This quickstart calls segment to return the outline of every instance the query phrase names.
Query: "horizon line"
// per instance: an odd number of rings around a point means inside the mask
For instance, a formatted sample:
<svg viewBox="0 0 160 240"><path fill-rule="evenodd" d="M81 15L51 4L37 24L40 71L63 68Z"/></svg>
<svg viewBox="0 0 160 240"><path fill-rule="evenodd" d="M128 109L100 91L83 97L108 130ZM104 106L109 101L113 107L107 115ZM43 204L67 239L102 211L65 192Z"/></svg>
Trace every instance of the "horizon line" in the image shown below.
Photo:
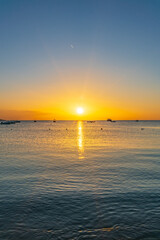
<svg viewBox="0 0 160 240"><path fill-rule="evenodd" d="M7 119L0 119L0 121L53 121L55 120L47 119L42 119L44 120L40 119L27 119L29 120L23 119L9 119L11 120ZM115 119L112 121L160 121L160 119L118 119L120 120ZM55 122L60 121L107 121L107 119L103 120L105 119L92 120L78 119L72 120L74 119L59 119L54 121L57 121Z"/></svg>

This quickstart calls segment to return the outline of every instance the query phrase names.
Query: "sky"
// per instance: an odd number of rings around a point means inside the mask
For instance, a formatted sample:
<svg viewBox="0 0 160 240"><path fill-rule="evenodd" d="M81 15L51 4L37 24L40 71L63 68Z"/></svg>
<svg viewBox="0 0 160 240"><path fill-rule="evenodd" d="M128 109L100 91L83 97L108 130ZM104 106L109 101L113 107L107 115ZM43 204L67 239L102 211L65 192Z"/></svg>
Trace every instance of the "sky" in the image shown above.
<svg viewBox="0 0 160 240"><path fill-rule="evenodd" d="M144 119L160 120L160 0L13 0L0 0L0 119L8 119L31 120L39 119L76 120L80 119L89 120L104 120L108 118L119 120ZM84 111L82 115L77 114L76 109L81 106Z"/></svg>

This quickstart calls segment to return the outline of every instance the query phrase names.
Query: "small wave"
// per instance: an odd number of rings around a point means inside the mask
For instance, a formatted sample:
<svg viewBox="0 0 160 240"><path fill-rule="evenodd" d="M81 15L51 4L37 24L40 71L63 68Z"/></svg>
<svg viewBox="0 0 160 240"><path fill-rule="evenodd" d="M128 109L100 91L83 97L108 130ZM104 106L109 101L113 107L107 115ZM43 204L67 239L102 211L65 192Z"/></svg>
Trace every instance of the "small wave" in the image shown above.
<svg viewBox="0 0 160 240"><path fill-rule="evenodd" d="M114 226L112 227L107 227L92 229L86 229L78 231L81 233L87 233L102 232L109 232L114 231L120 228L119 226Z"/></svg>

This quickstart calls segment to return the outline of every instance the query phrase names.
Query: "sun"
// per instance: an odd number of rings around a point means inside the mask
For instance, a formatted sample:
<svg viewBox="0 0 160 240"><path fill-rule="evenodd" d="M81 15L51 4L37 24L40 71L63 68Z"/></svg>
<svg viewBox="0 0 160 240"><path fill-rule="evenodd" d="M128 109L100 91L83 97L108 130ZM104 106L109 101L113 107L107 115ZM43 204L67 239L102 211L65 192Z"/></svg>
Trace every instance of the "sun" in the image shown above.
<svg viewBox="0 0 160 240"><path fill-rule="evenodd" d="M84 110L82 107L78 107L76 110L77 113L79 114L83 114Z"/></svg>

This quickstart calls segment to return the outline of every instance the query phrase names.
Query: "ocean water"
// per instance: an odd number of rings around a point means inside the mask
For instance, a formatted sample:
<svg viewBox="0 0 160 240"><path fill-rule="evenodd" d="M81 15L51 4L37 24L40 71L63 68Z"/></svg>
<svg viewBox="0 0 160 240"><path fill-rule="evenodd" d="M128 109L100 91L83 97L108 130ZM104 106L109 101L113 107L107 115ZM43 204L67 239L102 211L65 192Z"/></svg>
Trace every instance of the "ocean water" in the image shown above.
<svg viewBox="0 0 160 240"><path fill-rule="evenodd" d="M123 240L127 239L144 240L160 240L160 121L118 121L114 123L103 121L97 121L93 124L82 121L58 121L54 123L50 121L23 121L14 125L0 125L0 240L25 240L88 239Z"/></svg>

